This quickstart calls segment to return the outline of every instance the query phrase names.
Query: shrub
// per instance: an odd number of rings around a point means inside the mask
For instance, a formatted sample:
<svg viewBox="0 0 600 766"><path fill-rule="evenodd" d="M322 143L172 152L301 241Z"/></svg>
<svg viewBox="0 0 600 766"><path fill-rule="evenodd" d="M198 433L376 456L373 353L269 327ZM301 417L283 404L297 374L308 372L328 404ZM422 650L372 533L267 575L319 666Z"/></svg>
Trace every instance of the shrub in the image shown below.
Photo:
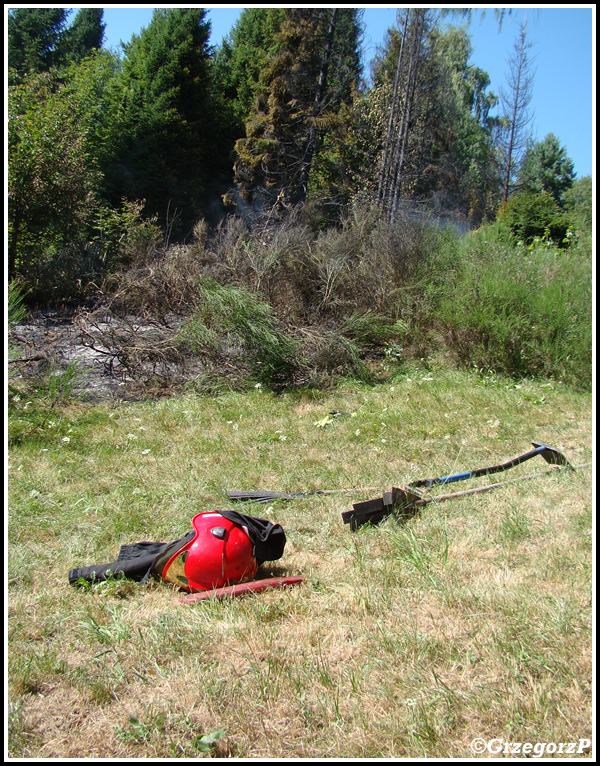
<svg viewBox="0 0 600 766"><path fill-rule="evenodd" d="M97 244L102 254L102 261L108 269L144 263L155 255L157 247L162 238L162 233L157 223L157 217L149 218L143 218L142 213L146 200L139 200L129 201L123 198L120 210L104 207L99 210L96 216L95 226L96 234L93 241Z"/></svg>
<svg viewBox="0 0 600 766"><path fill-rule="evenodd" d="M567 244L566 236L569 229L569 222L568 218L551 195L546 193L522 192L512 197L500 210L497 216L498 222L509 230L515 240L528 245L532 244L535 239L553 243L560 247Z"/></svg>
<svg viewBox="0 0 600 766"><path fill-rule="evenodd" d="M291 376L296 368L297 343L279 328L271 307L244 287L224 286L209 278L204 278L199 286L200 299L192 316L183 322L178 333L178 342L199 354L209 356L217 365L228 357L237 357L241 370L247 369L255 378L270 385L283 382Z"/></svg>
<svg viewBox="0 0 600 766"><path fill-rule="evenodd" d="M372 385L375 381L375 377L363 359L364 349L353 339L347 337L338 330L317 326L309 328L303 328L301 334L301 349L298 361L298 370L296 374L296 382L312 387L320 388L325 387L340 377L350 377Z"/></svg>
<svg viewBox="0 0 600 766"><path fill-rule="evenodd" d="M508 247L488 238L490 231L482 230L465 240L463 253L453 273L447 273L445 282L439 282L432 294L435 319L446 343L462 365L474 365L519 377L534 376L554 377L584 388L590 388L592 375L592 300L591 257L576 252L570 255L554 247L538 246L528 249L516 246Z"/></svg>
<svg viewBox="0 0 600 766"><path fill-rule="evenodd" d="M385 316L378 315L370 311L362 312L358 311L343 320L340 326L340 332L346 337L353 339L358 345L364 349L383 346L400 341L408 329L406 323L400 320L395 321Z"/></svg>

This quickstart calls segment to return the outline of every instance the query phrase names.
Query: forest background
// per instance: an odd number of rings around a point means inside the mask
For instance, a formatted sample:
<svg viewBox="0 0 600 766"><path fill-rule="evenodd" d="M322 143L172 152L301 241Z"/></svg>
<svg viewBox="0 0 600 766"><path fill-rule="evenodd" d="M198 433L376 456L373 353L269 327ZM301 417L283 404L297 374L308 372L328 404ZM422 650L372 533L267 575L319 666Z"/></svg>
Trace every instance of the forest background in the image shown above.
<svg viewBox="0 0 600 766"><path fill-rule="evenodd" d="M496 95L486 72L471 63L472 45L463 23L469 12L402 8L366 74L360 57L364 28L361 9L301 9L247 7L221 45L211 46L207 8L156 8L150 23L117 51L104 49L103 9L12 9L8 16L9 68L8 273L12 294L24 295L29 306L85 308L87 335L133 377L142 378L150 360L154 384L196 357L212 375L234 357L242 379L259 377L270 385L319 384L337 371L370 377L364 359L383 354L398 360L440 353L463 365L485 367L512 374L557 376L586 387L591 383L591 287L592 178L577 178L572 160L553 132L536 142L532 137L531 91L535 76L534 55L523 24L507 64L507 81ZM150 345L132 333L99 332L95 310L123 317L132 312L162 326ZM496 10L498 25L511 12Z"/></svg>
<svg viewBox="0 0 600 766"><path fill-rule="evenodd" d="M490 78L490 89L496 92L506 79L508 59L521 24L525 22L535 58L535 76L532 95L534 118L532 137L537 140L552 131L567 148L579 177L592 174L593 163L595 19L595 7L589 6L557 5L550 7L512 9L499 24L493 7L473 9L469 17L447 20L451 24L465 27L472 46L471 61L487 72ZM384 45L387 31L396 24L398 8L378 5L361 8L364 33L360 49L365 79L369 83L371 75L371 63L378 49ZM105 34L104 48L119 49L122 41L127 41L151 22L153 7L132 7L112 6L104 8ZM243 11L242 7L218 6L207 9L211 26L209 43L217 47L230 33ZM555 96L560 93L561 107L557 110Z"/></svg>

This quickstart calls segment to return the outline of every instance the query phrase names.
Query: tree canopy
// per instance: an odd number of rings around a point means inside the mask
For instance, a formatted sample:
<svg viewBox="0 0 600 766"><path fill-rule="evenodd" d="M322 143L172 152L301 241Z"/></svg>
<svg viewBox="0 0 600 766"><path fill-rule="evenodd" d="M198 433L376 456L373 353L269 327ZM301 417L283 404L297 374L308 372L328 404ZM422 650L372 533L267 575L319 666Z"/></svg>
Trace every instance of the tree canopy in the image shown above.
<svg viewBox="0 0 600 766"><path fill-rule="evenodd" d="M553 133L549 133L541 142L530 143L522 162L519 177L519 186L523 189L534 192L550 194L560 205L563 201L565 192L572 187L575 176L573 162L567 155L566 148L561 146L559 140Z"/></svg>
<svg viewBox="0 0 600 766"><path fill-rule="evenodd" d="M102 47L104 36L103 10L99 8L83 8L79 9L71 25L67 25L71 11L64 8L42 8L22 7L8 10L8 34L9 38L8 63L11 83L19 81L29 72L47 72L52 68L79 61Z"/></svg>
<svg viewBox="0 0 600 766"><path fill-rule="evenodd" d="M94 240L99 220L129 220L131 210L159 222L174 239L185 240L201 217L217 222L232 201L234 213L256 218L318 201L330 220L341 221L346 207L356 200L370 200L393 218L399 205L420 205L473 226L494 218L501 202L519 191L550 196L560 208L583 210L585 186L574 187L575 173L565 148L552 133L539 142L528 141L529 103L533 72L526 32L523 27L509 62L507 85L498 95L490 90L490 76L472 62L472 46L466 28L446 23L452 14L423 7L401 9L372 65L372 82L365 82L361 68L362 12L354 8L245 8L230 33L216 49L209 45L210 27L206 8L155 8L151 21L116 54L102 49L105 27L102 8L24 8L8 11L9 115L9 270L12 275L52 258L69 246Z"/></svg>

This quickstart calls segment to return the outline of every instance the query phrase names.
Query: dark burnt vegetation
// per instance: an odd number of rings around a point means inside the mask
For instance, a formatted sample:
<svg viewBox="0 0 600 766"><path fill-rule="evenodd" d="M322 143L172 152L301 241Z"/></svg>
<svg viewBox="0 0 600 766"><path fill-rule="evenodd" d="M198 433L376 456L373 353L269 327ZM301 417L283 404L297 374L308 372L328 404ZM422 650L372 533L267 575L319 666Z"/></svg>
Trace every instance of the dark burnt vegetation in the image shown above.
<svg viewBox="0 0 600 766"><path fill-rule="evenodd" d="M145 246L97 284L88 285L95 304L78 311L75 320L83 345L104 357L105 374L125 377L154 391L186 386L217 386L241 387L259 382L274 388L327 385L340 375L353 375L368 382L377 379L373 361L384 359L387 348L398 348L409 339L409 322L403 318L399 292L408 308L419 269L424 269L438 233L425 222L397 221L393 227L383 223L374 210L357 207L339 226L315 231L301 209L277 222L267 216L261 225L249 227L241 218L230 216L211 232L203 222L197 224L191 243L171 245L157 241L152 249Z"/></svg>

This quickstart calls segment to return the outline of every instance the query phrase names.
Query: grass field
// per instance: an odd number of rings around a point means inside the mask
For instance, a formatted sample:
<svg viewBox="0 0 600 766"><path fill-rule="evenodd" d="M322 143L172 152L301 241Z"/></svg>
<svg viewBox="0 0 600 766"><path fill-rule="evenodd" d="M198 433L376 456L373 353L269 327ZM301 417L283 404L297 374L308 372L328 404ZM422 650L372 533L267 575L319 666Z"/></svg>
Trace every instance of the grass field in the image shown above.
<svg viewBox="0 0 600 766"><path fill-rule="evenodd" d="M210 397L184 395L153 402L91 404L69 400L42 415L24 394L13 398L9 412L7 596L8 755L25 758L393 758L410 757L471 758L474 738L526 743L592 741L592 397L556 383L511 380L431 367L407 369L392 381L372 387L347 382L327 392L273 394L262 389ZM189 530L194 513L227 507L224 490L327 490L340 492L263 505L238 505L236 509L281 523L289 539L283 557L259 575L304 575L305 581L297 587L217 602L183 605L171 586L114 581L83 588L69 587L66 574L73 567L113 561L121 544L147 540L173 541ZM393 485L500 463L528 450L533 439L556 445L578 468L508 485L486 493L429 505L405 524L390 518L378 526L352 531L340 518L356 501L376 497ZM512 479L549 468L539 457L492 480ZM459 489L490 483L484 478L455 485ZM345 413L324 426L323 418L334 409ZM591 757L587 743L578 756Z"/></svg>

